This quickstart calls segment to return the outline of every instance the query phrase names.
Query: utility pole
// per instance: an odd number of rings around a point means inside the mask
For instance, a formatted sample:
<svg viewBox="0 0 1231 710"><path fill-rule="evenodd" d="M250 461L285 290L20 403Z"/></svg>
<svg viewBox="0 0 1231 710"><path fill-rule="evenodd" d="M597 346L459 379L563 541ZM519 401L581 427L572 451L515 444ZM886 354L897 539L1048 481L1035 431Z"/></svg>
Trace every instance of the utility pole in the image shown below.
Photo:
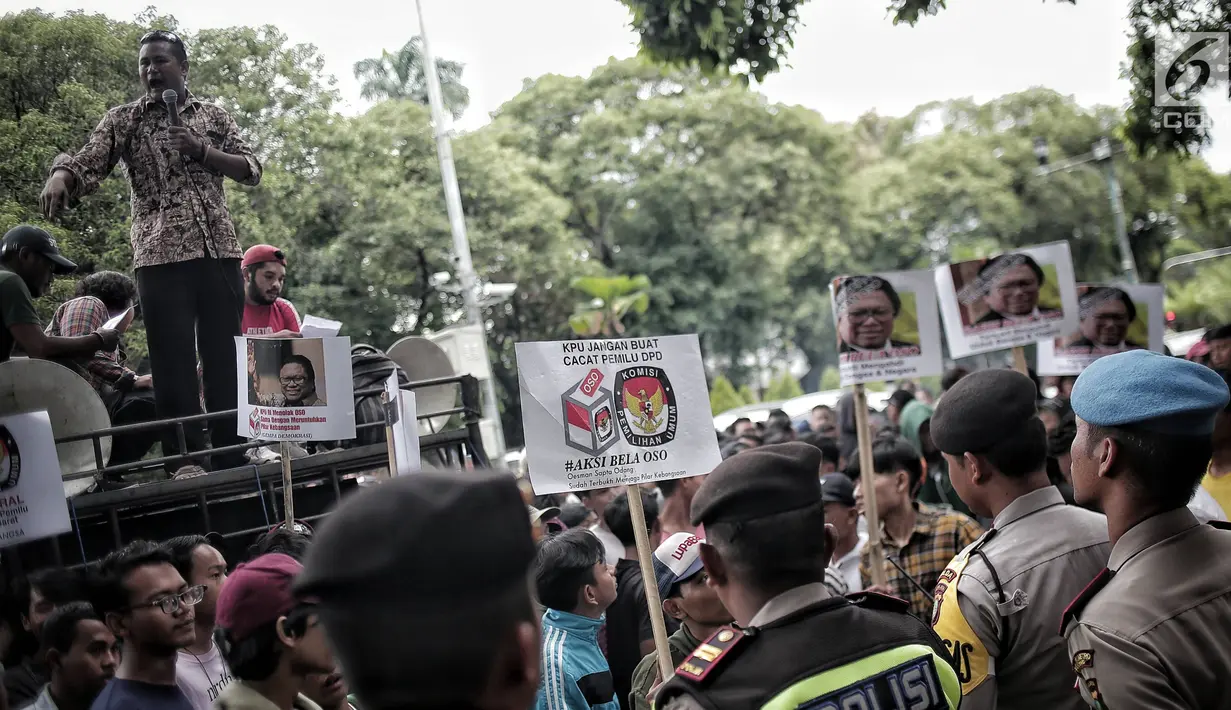
<svg viewBox="0 0 1231 710"><path fill-rule="evenodd" d="M449 135L446 126L446 117L436 64L428 41L421 0L415 0L423 52L424 70L427 81L430 107L448 214L453 240L453 249L462 290L468 324L479 326L486 342L486 329L478 303L479 293L478 279L474 269L466 232L464 217ZM488 453L494 465L505 452L505 444L494 384L494 369L490 367L490 355L484 346L492 376L484 380L484 417L494 424L497 451Z"/></svg>
<svg viewBox="0 0 1231 710"><path fill-rule="evenodd" d="M1100 168L1107 185L1122 270L1127 281L1134 284L1140 281L1130 242L1127 235L1121 188L1115 171L1112 146L1105 136L1093 144L1091 152L1053 165L1048 164L1049 150L1046 140L1038 137L1034 141L1034 153L1039 164L1036 173L1041 176L1046 176L1059 171L1066 171L1079 167L1095 164Z"/></svg>

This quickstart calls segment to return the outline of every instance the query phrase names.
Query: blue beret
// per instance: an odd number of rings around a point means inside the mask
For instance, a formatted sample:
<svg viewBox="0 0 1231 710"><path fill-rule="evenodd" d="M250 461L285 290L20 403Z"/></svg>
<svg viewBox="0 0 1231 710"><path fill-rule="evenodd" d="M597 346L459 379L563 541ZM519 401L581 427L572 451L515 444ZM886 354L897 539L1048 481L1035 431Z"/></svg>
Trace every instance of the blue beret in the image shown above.
<svg viewBox="0 0 1231 710"><path fill-rule="evenodd" d="M1161 433L1199 435L1212 433L1216 416L1226 406L1231 395L1225 382L1217 372L1196 363L1143 350L1135 350L1099 358L1083 371L1074 385L1070 403L1076 415L1090 424L1109 427L1133 425Z"/></svg>

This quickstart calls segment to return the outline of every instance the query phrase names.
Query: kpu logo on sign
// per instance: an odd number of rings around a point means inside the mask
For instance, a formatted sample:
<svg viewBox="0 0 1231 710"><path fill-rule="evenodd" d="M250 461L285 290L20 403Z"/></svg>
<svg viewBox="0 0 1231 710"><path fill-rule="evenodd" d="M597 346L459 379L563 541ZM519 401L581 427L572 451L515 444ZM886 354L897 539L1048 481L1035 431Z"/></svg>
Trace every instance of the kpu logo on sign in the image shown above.
<svg viewBox="0 0 1231 710"><path fill-rule="evenodd" d="M605 376L599 369L595 368L590 370L584 378L562 395L562 404L565 423L565 441L568 446L586 453L591 456L597 456L615 444L619 440L613 419L614 398L611 390L600 386Z"/></svg>
<svg viewBox="0 0 1231 710"><path fill-rule="evenodd" d="M6 490L16 486L20 479L21 467L21 458L15 438L6 427L0 425L0 490Z"/></svg>
<svg viewBox="0 0 1231 710"><path fill-rule="evenodd" d="M253 410L250 415L250 426L253 437L258 438L261 436L261 432L263 421L261 416L259 410Z"/></svg>
<svg viewBox="0 0 1231 710"><path fill-rule="evenodd" d="M637 447L658 447L670 442L675 438L678 424L678 412L673 388L664 370L650 366L639 366L622 370L616 374L614 388L619 393L620 405L616 411L621 431L628 442Z"/></svg>
<svg viewBox="0 0 1231 710"><path fill-rule="evenodd" d="M1163 109L1163 127L1178 132L1185 129L1205 130L1209 128L1207 115L1201 108L1198 96L1208 88L1225 87L1231 74L1228 62L1228 50L1231 46L1230 35L1224 32L1193 32L1177 34L1170 38L1158 37L1155 50L1154 85L1154 105Z"/></svg>

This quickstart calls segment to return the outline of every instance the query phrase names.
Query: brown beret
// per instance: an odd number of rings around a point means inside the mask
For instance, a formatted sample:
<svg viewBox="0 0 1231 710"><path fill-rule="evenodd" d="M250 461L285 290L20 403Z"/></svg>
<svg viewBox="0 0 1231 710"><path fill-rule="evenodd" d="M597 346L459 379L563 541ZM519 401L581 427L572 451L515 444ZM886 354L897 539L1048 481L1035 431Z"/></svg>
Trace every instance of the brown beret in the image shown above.
<svg viewBox="0 0 1231 710"><path fill-rule="evenodd" d="M968 452L977 453L986 452L999 442L1018 435L1037 415L1037 387L1032 379L1012 369L989 369L975 372L961 379L941 397L931 418L930 433L933 442L940 451L957 457Z"/></svg>
<svg viewBox="0 0 1231 710"><path fill-rule="evenodd" d="M822 454L816 447L800 442L790 442L751 449L730 457L717 466L706 478L695 495L691 507L691 520L694 525L752 520L820 504L822 499L819 472Z"/></svg>

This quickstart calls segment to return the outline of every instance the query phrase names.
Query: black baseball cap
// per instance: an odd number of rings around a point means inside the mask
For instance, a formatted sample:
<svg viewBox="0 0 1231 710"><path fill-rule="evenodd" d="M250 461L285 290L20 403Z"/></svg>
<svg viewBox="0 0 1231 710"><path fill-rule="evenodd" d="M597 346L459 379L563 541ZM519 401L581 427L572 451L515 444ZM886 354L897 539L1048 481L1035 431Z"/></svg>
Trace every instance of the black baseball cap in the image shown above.
<svg viewBox="0 0 1231 710"><path fill-rule="evenodd" d="M838 503L848 507L855 507L857 503L855 498L854 485L850 478L842 473L831 473L821 476L822 492L822 502L827 503Z"/></svg>
<svg viewBox="0 0 1231 710"><path fill-rule="evenodd" d="M54 273L62 275L73 273L77 268L76 264L61 255L55 239L43 229L29 225L18 225L7 232L0 243L0 255L5 255L23 248L29 249L46 257L55 264Z"/></svg>

